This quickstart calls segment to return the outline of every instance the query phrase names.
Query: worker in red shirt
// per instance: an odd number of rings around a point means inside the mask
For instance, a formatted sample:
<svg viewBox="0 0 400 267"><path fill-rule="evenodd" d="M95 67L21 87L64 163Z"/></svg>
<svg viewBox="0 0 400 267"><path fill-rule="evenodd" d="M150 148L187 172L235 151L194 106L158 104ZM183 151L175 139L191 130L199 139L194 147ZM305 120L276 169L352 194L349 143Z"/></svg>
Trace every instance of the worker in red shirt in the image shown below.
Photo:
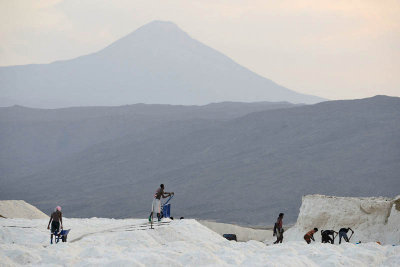
<svg viewBox="0 0 400 267"><path fill-rule="evenodd" d="M311 230L304 235L304 240L308 243L306 244L310 244L312 239L315 243L315 240L313 236L318 230L318 228L313 228L315 229Z"/></svg>

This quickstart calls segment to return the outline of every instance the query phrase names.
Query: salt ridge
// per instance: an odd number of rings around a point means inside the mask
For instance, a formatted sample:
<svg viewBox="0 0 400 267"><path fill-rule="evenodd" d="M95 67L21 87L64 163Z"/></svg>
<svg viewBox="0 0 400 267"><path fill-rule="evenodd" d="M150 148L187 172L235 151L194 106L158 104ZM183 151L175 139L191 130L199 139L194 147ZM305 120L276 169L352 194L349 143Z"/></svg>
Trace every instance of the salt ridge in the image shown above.
<svg viewBox="0 0 400 267"><path fill-rule="evenodd" d="M23 200L0 200L0 214L2 217L9 218L20 218L33 219L48 218L48 216L34 206L28 203Z"/></svg>
<svg viewBox="0 0 400 267"><path fill-rule="evenodd" d="M368 198L346 197L342 197L318 195L308 195L303 197L302 204L296 224L285 233L285 240L302 240L305 233L317 226L318 230L338 230L343 227L351 227L355 232L352 241L371 242L380 242L384 244L400 244L400 196L395 198L373 197ZM314 236L319 243L321 240L320 231Z"/></svg>

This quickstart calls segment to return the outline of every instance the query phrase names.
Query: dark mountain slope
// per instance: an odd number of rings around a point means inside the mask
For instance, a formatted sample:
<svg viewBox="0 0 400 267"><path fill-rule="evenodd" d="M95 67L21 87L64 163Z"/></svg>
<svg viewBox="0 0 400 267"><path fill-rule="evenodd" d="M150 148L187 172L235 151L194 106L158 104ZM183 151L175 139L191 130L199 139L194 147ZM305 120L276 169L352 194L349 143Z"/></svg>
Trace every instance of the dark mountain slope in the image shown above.
<svg viewBox="0 0 400 267"><path fill-rule="evenodd" d="M188 125L184 122L172 123L145 139L136 141L126 137L115 141L98 144L65 160L59 161L50 168L7 184L5 196L21 196L43 209L51 205L56 199L66 205L65 210L73 216L109 216L116 217L135 216L147 216L153 192L161 181L167 185L167 190L175 190L174 211L179 215L248 224L259 224L272 223L278 212L286 212L287 221L295 221L302 194L316 193L346 196L392 196L398 194L400 166L400 99L382 96L372 98L359 100L326 102L310 106L253 113L243 117L220 123L204 125ZM63 184L63 194L51 191L58 184ZM31 189L29 194L24 194L20 186L22 182Z"/></svg>
<svg viewBox="0 0 400 267"><path fill-rule="evenodd" d="M172 122L193 120L204 124L203 120L213 122L226 120L242 116L257 111L293 107L293 104L283 102L279 103L262 102L254 103L240 103L227 102L198 106L147 105L142 104L114 107L82 107L48 110L50 109L34 109L17 106L5 108L0 108L0 170L3 176L8 178L36 172L49 163L71 154L81 151L95 144L127 136L132 140L140 140L149 136L151 132L164 127Z"/></svg>

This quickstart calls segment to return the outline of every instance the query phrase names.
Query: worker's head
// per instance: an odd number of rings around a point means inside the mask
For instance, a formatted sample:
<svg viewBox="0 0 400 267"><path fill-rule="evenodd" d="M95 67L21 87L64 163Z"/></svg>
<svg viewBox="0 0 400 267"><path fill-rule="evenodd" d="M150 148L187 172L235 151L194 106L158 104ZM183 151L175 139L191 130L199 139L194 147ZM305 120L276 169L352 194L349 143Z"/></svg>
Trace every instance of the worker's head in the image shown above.
<svg viewBox="0 0 400 267"><path fill-rule="evenodd" d="M160 188L164 189L164 184L160 184Z"/></svg>
<svg viewBox="0 0 400 267"><path fill-rule="evenodd" d="M61 207L59 206L57 206L56 209L57 211L61 211Z"/></svg>
<svg viewBox="0 0 400 267"><path fill-rule="evenodd" d="M314 231L317 232L318 232L318 228L314 228Z"/></svg>
<svg viewBox="0 0 400 267"><path fill-rule="evenodd" d="M280 217L282 218L284 215L284 213L280 213L279 216Z"/></svg>

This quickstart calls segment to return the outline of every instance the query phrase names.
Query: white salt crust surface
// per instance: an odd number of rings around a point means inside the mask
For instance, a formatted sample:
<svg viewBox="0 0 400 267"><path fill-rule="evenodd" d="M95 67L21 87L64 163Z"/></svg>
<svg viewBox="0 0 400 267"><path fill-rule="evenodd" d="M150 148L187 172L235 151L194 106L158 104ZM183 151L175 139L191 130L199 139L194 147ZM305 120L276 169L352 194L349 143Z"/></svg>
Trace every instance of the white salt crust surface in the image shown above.
<svg viewBox="0 0 400 267"><path fill-rule="evenodd" d="M273 235L273 231L269 230L254 229L247 227L240 226L232 224L214 222L210 221L202 220L198 220L198 222L217 233L221 235L226 234L236 234L238 241L250 241L248 240L262 241L269 240L267 241L277 240Z"/></svg>
<svg viewBox="0 0 400 267"><path fill-rule="evenodd" d="M237 242L231 242L226 240L219 235L194 220L189 219L172 221L170 224L156 227L152 230L140 226L147 222L142 219L104 219L100 218L82 219L74 219L64 218L64 229L72 229L68 237L69 242L49 245L49 232L46 228L49 220L43 219L0 219L0 266L9 266L27 265L36 266L91 266L95 265L106 266L154 266L158 265L169 266L251 266L400 266L400 247L388 245L382 246L374 242L357 245L350 243L340 245L334 245L315 243L308 245L303 241L292 241L277 245L266 245L259 241Z"/></svg>

